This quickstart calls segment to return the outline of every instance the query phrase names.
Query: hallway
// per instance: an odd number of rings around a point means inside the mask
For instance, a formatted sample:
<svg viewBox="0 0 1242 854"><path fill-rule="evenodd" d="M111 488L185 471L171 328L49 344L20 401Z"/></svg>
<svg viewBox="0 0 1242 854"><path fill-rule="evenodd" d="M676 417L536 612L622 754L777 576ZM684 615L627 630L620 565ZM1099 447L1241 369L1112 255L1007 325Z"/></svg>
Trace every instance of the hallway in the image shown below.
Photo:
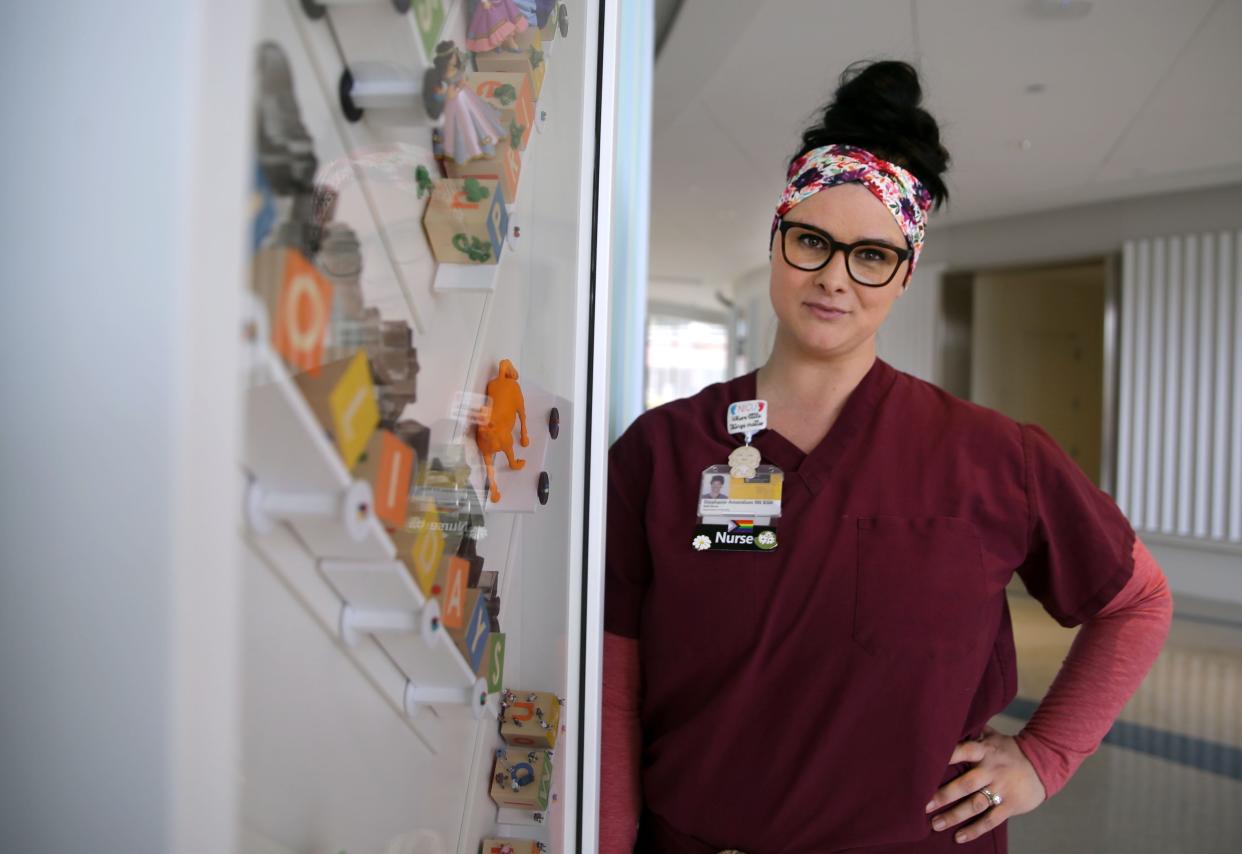
<svg viewBox="0 0 1242 854"><path fill-rule="evenodd" d="M1176 612L1167 643L1148 677L1124 710L1097 753L1087 759L1063 790L1032 813L1012 820L1009 837L1011 854L1042 854L1059 851L1099 854L1217 854L1242 849L1242 607L1233 606L1175 594ZM1049 686L1077 631L1060 627L1015 580L1008 589L1019 663L1019 695L1004 713L992 722L997 729L1016 734Z"/></svg>

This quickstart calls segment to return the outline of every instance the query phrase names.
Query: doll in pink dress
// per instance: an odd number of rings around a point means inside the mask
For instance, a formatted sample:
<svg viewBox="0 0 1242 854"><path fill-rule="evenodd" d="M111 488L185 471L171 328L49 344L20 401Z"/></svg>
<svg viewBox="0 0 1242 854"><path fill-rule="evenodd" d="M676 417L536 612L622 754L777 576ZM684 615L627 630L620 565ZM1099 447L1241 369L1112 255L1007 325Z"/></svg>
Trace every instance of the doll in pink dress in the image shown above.
<svg viewBox="0 0 1242 854"><path fill-rule="evenodd" d="M529 26L527 18L512 0L477 0L467 28L466 48L477 53L489 52L501 47L515 52L520 50L515 38L516 33L526 30Z"/></svg>
<svg viewBox="0 0 1242 854"><path fill-rule="evenodd" d="M453 41L444 41L437 45L433 67L426 72L423 95L428 114L433 118L444 117L443 126L437 130L433 143L437 159L450 159L459 164L495 155L495 146L504 133L497 110L477 96L464 82L463 58Z"/></svg>

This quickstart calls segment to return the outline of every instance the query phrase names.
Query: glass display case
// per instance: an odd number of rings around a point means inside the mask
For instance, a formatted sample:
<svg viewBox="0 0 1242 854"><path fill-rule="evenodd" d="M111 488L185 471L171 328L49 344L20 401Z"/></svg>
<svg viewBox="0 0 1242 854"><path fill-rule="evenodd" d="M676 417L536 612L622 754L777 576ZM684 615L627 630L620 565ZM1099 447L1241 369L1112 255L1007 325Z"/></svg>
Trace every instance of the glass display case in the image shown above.
<svg viewBox="0 0 1242 854"><path fill-rule="evenodd" d="M599 690L602 490L604 453L602 323L592 306L607 303L608 207L613 30L604 9L578 0L259 0L254 62L254 144L242 361L244 506L242 565L241 848L247 851L452 852L593 849Z"/></svg>

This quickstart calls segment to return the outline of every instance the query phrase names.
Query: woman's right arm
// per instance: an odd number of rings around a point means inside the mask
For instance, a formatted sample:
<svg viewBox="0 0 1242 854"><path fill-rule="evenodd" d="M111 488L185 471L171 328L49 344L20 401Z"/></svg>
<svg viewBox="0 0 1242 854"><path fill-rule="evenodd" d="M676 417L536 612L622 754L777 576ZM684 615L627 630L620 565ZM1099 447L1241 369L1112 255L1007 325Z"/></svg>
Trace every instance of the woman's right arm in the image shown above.
<svg viewBox="0 0 1242 854"><path fill-rule="evenodd" d="M600 776L600 854L632 854L642 805L640 778L642 739L640 720L642 682L639 650L642 602L652 574L651 550L646 529L646 510L652 475L652 454L639 419L614 443L609 452L605 546L605 578L603 675Z"/></svg>
<svg viewBox="0 0 1242 854"><path fill-rule="evenodd" d="M605 631L603 657L603 700L601 734L599 851L603 854L630 854L634 848L641 805L639 770L641 751L641 731L639 715L641 693L638 640Z"/></svg>

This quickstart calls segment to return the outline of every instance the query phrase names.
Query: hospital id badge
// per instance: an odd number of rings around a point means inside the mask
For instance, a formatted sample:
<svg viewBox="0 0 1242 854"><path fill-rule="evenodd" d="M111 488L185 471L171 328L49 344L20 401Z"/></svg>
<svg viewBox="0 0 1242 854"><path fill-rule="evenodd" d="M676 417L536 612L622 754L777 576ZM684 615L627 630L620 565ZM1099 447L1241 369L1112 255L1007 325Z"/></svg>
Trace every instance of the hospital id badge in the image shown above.
<svg viewBox="0 0 1242 854"><path fill-rule="evenodd" d="M770 552L778 547L776 524L781 514L781 498L784 474L778 467L765 464L747 466L738 464L734 458L741 451L754 451L749 445L736 450L730 458L731 465L711 465L702 472L698 502L698 521L692 542L694 550L741 551Z"/></svg>

